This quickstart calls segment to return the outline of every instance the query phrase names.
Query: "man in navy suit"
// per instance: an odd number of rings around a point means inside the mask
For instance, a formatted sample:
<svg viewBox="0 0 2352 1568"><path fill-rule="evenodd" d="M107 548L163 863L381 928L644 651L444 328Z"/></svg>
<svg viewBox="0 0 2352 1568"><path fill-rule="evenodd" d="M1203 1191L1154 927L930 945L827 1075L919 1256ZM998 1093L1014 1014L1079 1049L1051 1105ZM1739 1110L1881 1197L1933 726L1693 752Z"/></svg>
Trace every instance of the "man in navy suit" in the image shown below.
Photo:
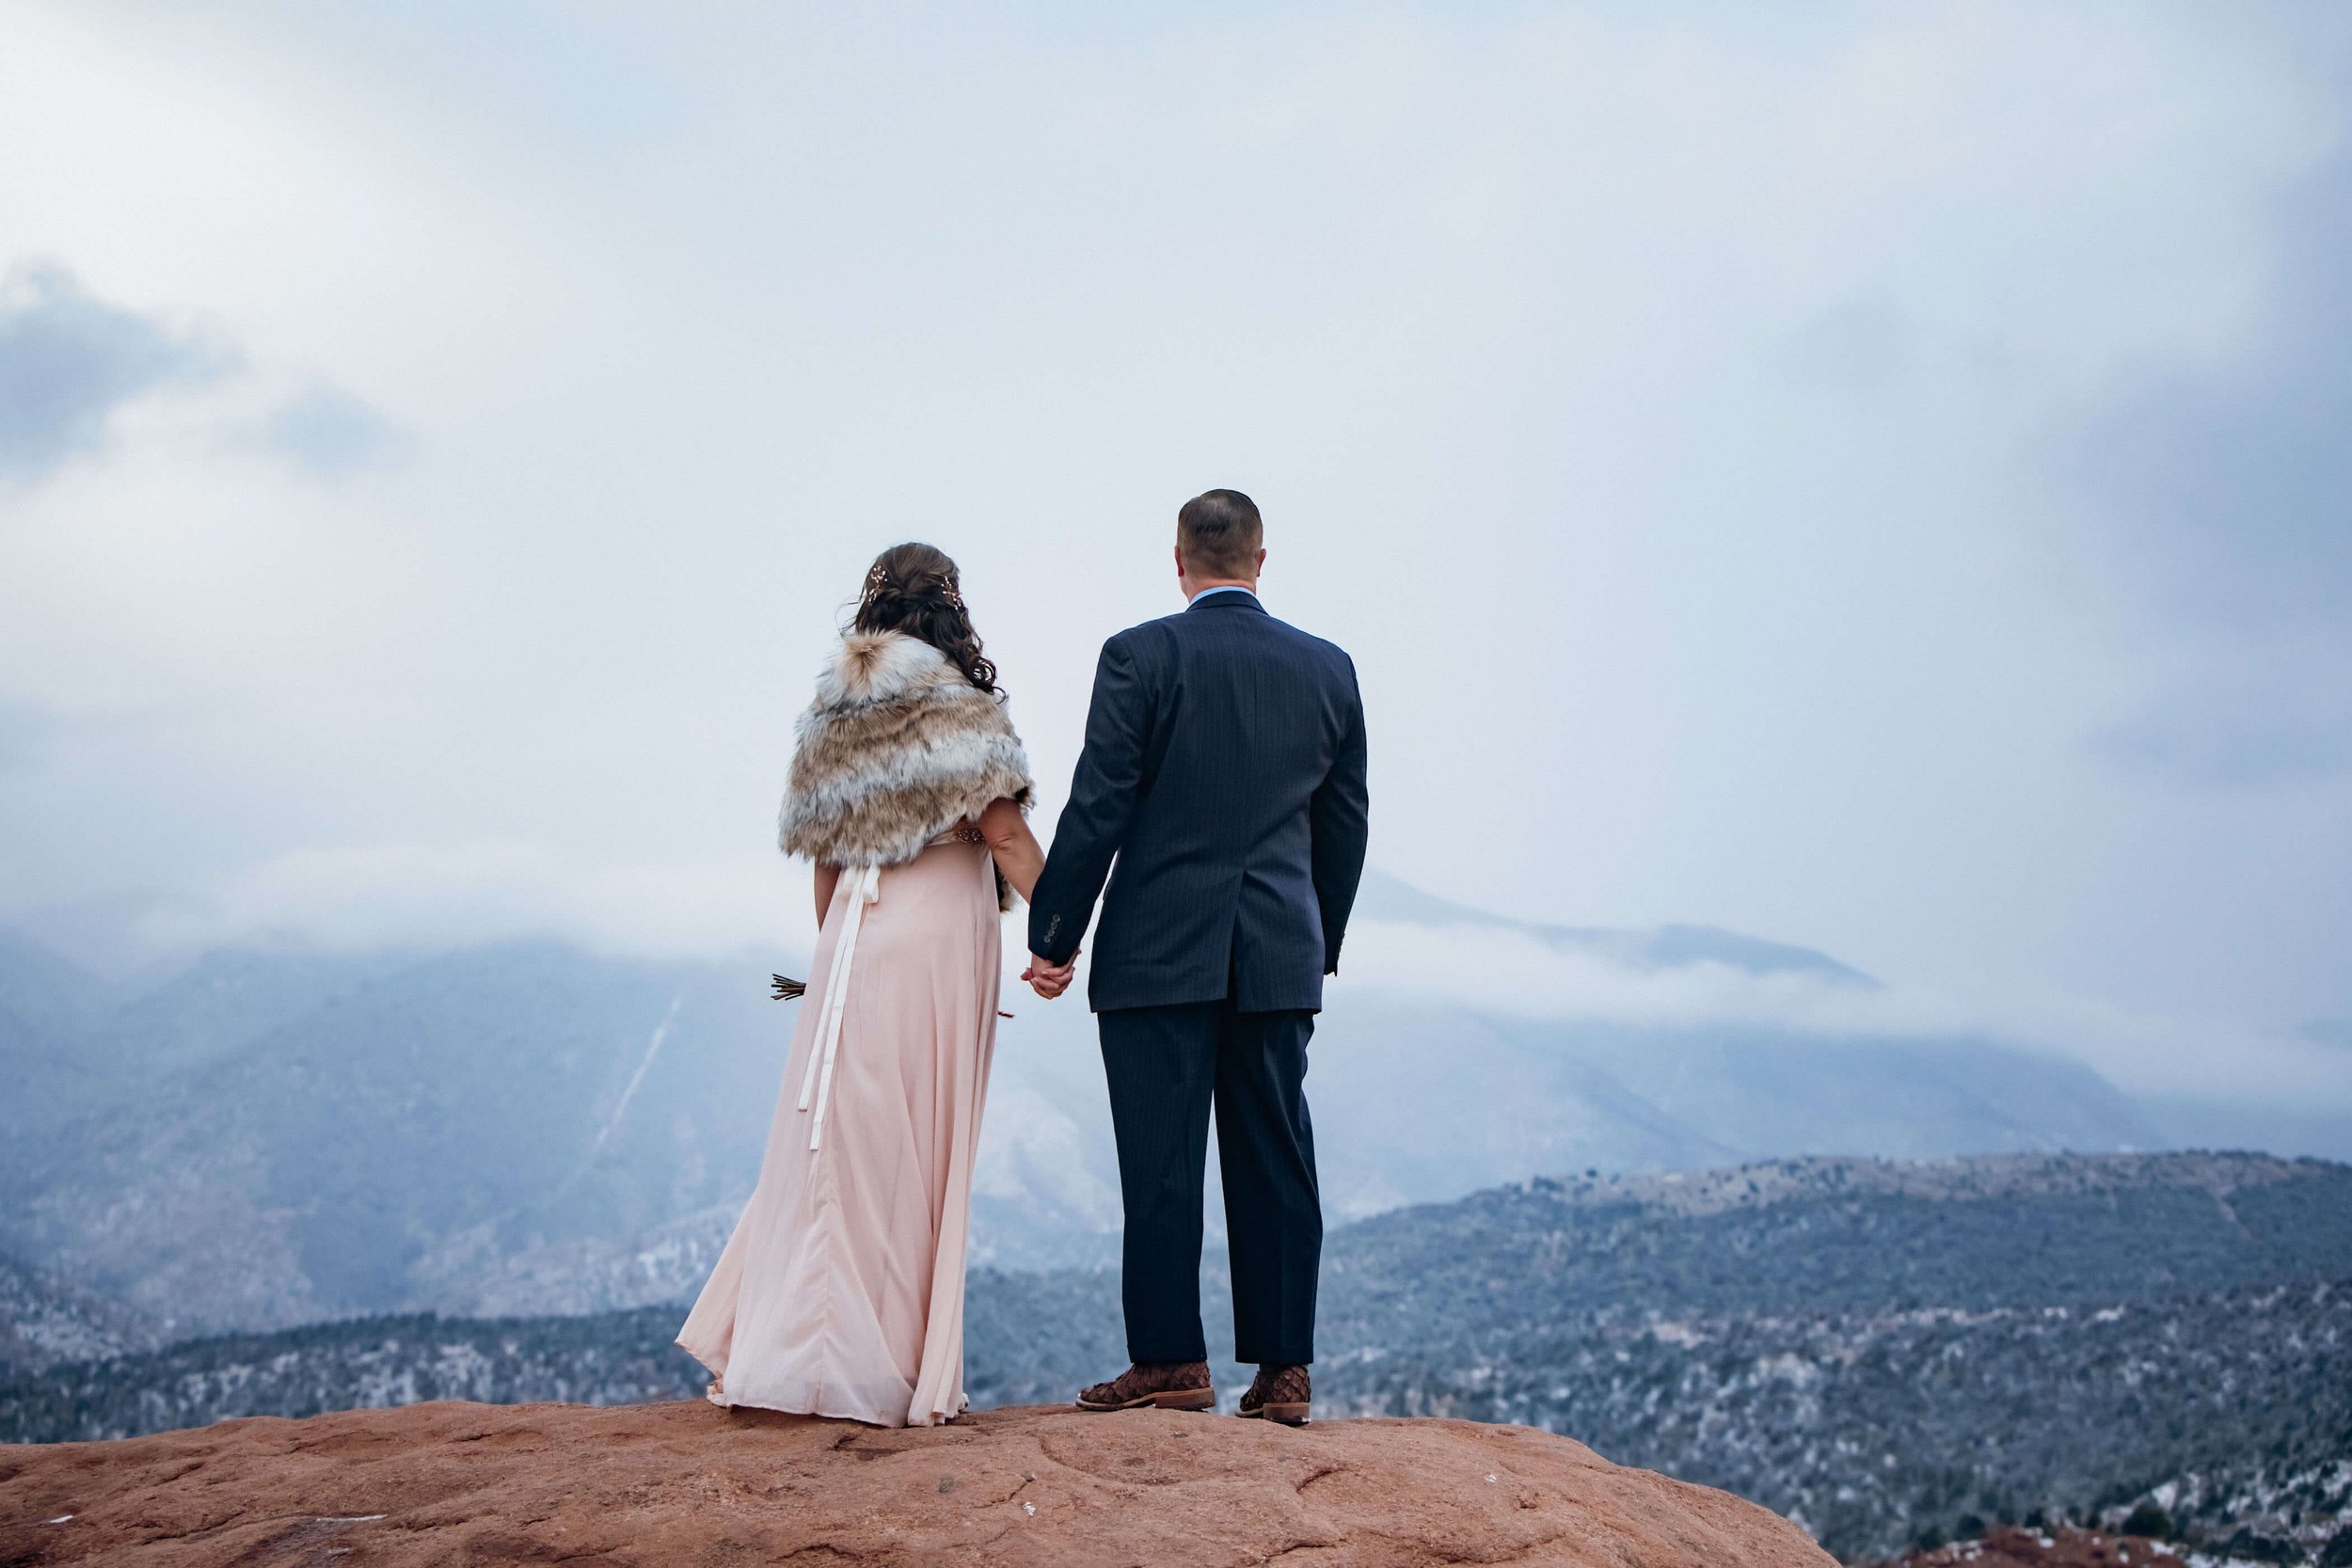
<svg viewBox="0 0 2352 1568"><path fill-rule="evenodd" d="M1189 500L1179 512L1175 561L1188 610L1114 635L1101 653L1082 756L1031 906L1029 981L1049 998L1066 987L1098 895L1104 894L1089 985L1108 1079L1125 1213L1121 1290L1132 1367L1079 1397L1086 1410L1214 1407L1198 1298L1208 1117L1216 1115L1232 1265L1236 1355L1260 1367L1239 1413L1295 1423L1306 1419L1322 1227L1311 1123L1303 1090L1308 1044L1361 876L1368 827L1365 728L1354 666L1343 650L1270 616L1255 594L1264 556L1261 515L1247 495L1218 488Z"/></svg>

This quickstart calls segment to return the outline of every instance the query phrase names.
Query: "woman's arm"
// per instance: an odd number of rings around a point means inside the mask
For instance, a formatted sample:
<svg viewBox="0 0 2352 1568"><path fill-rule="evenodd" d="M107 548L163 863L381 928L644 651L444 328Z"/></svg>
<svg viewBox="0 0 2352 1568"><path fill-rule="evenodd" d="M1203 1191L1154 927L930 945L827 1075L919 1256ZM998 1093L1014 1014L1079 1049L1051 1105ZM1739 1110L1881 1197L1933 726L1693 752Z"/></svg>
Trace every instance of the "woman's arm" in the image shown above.
<svg viewBox="0 0 2352 1568"><path fill-rule="evenodd" d="M1030 898L1045 857L1018 803L1008 798L999 798L982 811L977 824L997 865L1009 882L1025 902Z"/></svg>
<svg viewBox="0 0 2352 1568"><path fill-rule="evenodd" d="M819 864L814 867L815 911L818 927L821 931L826 913L834 898L841 872L841 866Z"/></svg>

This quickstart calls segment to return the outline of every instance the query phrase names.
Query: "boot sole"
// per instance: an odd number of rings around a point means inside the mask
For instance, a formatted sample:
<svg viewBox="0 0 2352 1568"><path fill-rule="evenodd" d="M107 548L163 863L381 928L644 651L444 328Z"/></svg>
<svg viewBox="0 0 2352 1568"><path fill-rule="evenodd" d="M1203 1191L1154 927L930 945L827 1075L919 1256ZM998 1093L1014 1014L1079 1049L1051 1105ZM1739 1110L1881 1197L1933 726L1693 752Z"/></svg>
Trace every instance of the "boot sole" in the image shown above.
<svg viewBox="0 0 2352 1568"><path fill-rule="evenodd" d="M1187 1411L1213 1410L1216 1404L1214 1388L1204 1388L1165 1391L1142 1396L1120 1403L1096 1403L1081 1399L1075 1402L1076 1408L1086 1412L1102 1413L1145 1408L1154 1408Z"/></svg>
<svg viewBox="0 0 2352 1568"><path fill-rule="evenodd" d="M1302 1426L1309 1423L1311 1402L1277 1402L1267 1403L1254 1409L1246 1409L1236 1412L1241 1418L1264 1419L1290 1426Z"/></svg>

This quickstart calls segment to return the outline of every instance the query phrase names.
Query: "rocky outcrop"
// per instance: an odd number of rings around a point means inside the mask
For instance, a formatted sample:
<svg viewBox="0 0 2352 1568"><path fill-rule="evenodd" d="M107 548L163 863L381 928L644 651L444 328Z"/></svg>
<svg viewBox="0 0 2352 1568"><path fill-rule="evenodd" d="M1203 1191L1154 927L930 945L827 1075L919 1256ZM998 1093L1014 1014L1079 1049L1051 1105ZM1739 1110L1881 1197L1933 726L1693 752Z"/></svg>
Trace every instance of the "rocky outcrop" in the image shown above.
<svg viewBox="0 0 2352 1568"><path fill-rule="evenodd" d="M978 1413L946 1428L885 1432L842 1422L720 1410L691 1402L613 1408L437 1403L289 1420L253 1419L114 1443L0 1448L0 1565L94 1562L190 1568L573 1561L644 1565L802 1563L1085 1565L1534 1563L1645 1568L1829 1568L1833 1561L1790 1522L1730 1495L1607 1463L1578 1443L1525 1428L1447 1420L1343 1419L1293 1430L1216 1417L1151 1412L1089 1417L1065 1408L1020 1407Z"/></svg>

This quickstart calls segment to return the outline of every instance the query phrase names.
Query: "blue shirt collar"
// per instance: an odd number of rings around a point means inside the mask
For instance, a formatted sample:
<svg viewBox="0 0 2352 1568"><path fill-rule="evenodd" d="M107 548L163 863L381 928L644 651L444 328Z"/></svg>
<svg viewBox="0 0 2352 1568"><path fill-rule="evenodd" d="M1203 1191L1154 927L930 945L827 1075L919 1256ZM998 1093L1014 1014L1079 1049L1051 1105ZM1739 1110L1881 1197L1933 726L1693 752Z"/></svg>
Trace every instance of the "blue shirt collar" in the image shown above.
<svg viewBox="0 0 2352 1568"><path fill-rule="evenodd" d="M1198 604L1215 595L1226 594L1239 594L1256 601L1257 596L1253 590L1237 585L1223 585L1206 590L1193 597L1192 604Z"/></svg>

